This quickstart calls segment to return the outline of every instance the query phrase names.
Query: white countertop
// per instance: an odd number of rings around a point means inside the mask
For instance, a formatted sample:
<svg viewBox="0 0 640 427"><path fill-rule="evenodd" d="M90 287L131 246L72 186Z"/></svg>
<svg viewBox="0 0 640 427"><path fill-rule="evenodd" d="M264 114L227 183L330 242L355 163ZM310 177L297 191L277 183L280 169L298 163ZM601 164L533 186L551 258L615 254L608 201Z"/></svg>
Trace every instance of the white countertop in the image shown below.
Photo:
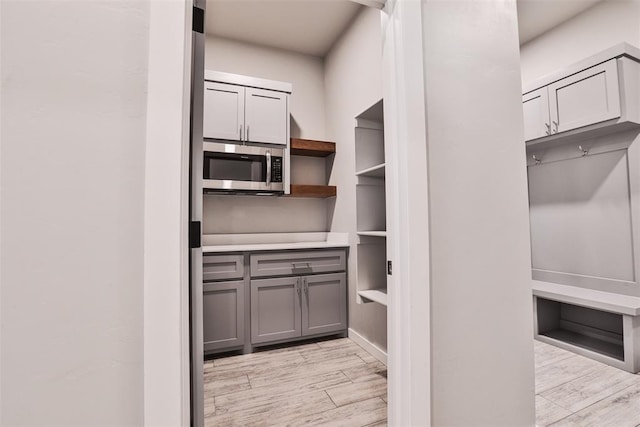
<svg viewBox="0 0 640 427"><path fill-rule="evenodd" d="M348 237L348 233L275 233L271 234L223 235L204 235L202 249L204 253L238 252L247 251L269 251L276 250L309 249L341 248L349 247Z"/></svg>
<svg viewBox="0 0 640 427"><path fill-rule="evenodd" d="M237 252L240 251L262 251L279 250L302 249L316 249L349 247L348 243L320 241L321 242L302 242L280 243L239 244L237 245L216 245L204 246L202 247L203 253Z"/></svg>

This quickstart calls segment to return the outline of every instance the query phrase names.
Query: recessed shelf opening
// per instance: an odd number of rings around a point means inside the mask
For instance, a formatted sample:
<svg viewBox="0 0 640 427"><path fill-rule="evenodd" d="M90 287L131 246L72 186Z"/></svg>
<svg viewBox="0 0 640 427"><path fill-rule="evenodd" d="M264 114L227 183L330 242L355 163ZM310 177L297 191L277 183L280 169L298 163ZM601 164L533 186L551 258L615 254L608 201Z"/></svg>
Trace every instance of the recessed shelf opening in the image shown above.
<svg viewBox="0 0 640 427"><path fill-rule="evenodd" d="M539 335L613 358L620 361L624 361L623 325L623 318L621 314L607 312L560 302L537 297L538 331Z"/></svg>

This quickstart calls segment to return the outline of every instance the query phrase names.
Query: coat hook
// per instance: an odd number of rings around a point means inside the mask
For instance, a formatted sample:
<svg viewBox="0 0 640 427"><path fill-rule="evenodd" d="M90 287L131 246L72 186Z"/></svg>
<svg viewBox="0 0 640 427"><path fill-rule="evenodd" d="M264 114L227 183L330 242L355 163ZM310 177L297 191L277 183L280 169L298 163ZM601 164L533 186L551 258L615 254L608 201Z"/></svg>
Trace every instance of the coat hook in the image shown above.
<svg viewBox="0 0 640 427"><path fill-rule="evenodd" d="M582 153L582 155L583 157L587 155L588 154L588 150L586 149L582 149L584 148L580 145L579 144L578 148Z"/></svg>
<svg viewBox="0 0 640 427"><path fill-rule="evenodd" d="M536 165L539 165L541 162L541 160L537 158L538 157L534 154L533 153L532 158L535 162Z"/></svg>

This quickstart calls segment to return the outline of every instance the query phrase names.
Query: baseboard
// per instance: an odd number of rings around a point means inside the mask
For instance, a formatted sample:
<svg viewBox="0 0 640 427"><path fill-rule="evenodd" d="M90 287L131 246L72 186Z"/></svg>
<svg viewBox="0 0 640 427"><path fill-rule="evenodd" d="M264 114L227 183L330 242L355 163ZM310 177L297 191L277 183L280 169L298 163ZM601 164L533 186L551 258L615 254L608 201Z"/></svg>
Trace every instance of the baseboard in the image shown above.
<svg viewBox="0 0 640 427"><path fill-rule="evenodd" d="M353 329L349 328L348 331L348 337L370 354L384 364L387 365L387 353L376 346L369 341L361 335L354 331Z"/></svg>

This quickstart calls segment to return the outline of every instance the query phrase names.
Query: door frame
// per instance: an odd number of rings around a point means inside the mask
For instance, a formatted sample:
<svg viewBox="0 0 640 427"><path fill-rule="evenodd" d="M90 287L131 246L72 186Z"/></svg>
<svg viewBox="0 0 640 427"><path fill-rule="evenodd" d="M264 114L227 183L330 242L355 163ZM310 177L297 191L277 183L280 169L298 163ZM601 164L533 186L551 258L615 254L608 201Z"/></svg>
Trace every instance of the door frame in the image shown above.
<svg viewBox="0 0 640 427"><path fill-rule="evenodd" d="M144 419L147 426L191 425L189 295L189 148L192 29L192 12L194 3L204 9L204 0L175 0L167 2L150 2L149 72L145 180L144 377ZM402 187L402 183L424 188L426 181L426 155L415 156L426 131L425 115L420 113L424 107L424 91L417 91L413 85L423 85L421 18L420 2L404 2L387 0L381 25L387 38L393 32L393 42L386 45L382 63L387 74L383 94L385 101L385 117L390 119L389 131L385 125L385 137L395 142L398 153L389 161L410 166L401 171L391 165L391 200L395 200L390 214L391 246L390 257L397 265L391 280L388 313L388 329L393 336L388 345L389 387L389 424L430 424L429 315L429 273L423 255L428 253L428 207L425 198L410 197L412 188ZM380 9L381 1L355 1ZM420 297L424 303L414 307L411 302ZM421 325L415 328L406 328L407 324Z"/></svg>
<svg viewBox="0 0 640 427"><path fill-rule="evenodd" d="M192 18L194 0L149 1L149 44L146 145L145 164L144 265L143 381L144 395L144 424L148 426L186 426L190 424L190 351L189 306L189 158L190 127Z"/></svg>

